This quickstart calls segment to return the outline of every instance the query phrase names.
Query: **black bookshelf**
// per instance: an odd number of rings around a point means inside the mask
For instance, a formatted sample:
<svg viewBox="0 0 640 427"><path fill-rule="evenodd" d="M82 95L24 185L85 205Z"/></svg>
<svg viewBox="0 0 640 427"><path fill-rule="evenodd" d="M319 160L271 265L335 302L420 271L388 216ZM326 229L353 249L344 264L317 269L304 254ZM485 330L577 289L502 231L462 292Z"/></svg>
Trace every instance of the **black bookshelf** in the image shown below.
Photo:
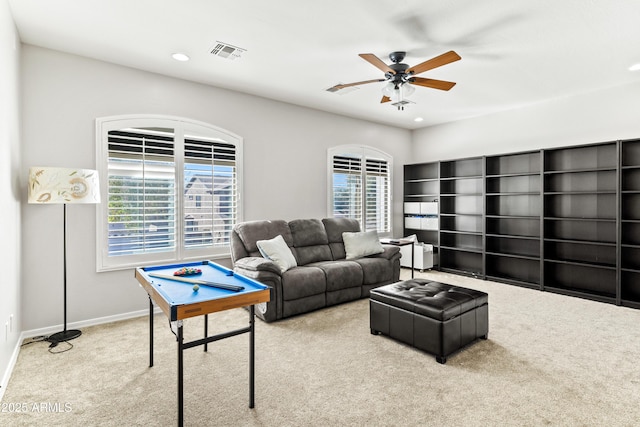
<svg viewBox="0 0 640 427"><path fill-rule="evenodd" d="M541 151L486 157L485 192L485 245L486 261L485 272L488 279L504 281L527 287L540 288L541 282L541 171Z"/></svg>
<svg viewBox="0 0 640 427"><path fill-rule="evenodd" d="M439 233L440 253L440 269L476 276L484 277L484 229L483 225L484 205L483 197L484 191L484 162L482 157L471 158L440 162L440 229Z"/></svg>
<svg viewBox="0 0 640 427"><path fill-rule="evenodd" d="M621 195L620 254L620 303L631 307L640 308L640 140L621 141L621 177L620 191Z"/></svg>
<svg viewBox="0 0 640 427"><path fill-rule="evenodd" d="M436 232L405 228L405 233L414 232L423 240L439 248L440 269L511 284L636 308L640 308L640 138L601 143L409 165L405 166L404 202L425 202L438 201L440 229Z"/></svg>
<svg viewBox="0 0 640 427"><path fill-rule="evenodd" d="M543 288L547 290L611 302L616 302L617 288L617 201L618 147L616 142L548 150L544 150L544 243Z"/></svg>
<svg viewBox="0 0 640 427"><path fill-rule="evenodd" d="M435 162L413 165L404 165L404 236L415 234L420 242L430 244L434 246L434 253L438 252L439 240L438 232L439 224L436 217L436 227L433 226L433 219L426 225L427 215L432 218L433 214L424 212L425 203L438 203L440 189L439 176L439 162Z"/></svg>

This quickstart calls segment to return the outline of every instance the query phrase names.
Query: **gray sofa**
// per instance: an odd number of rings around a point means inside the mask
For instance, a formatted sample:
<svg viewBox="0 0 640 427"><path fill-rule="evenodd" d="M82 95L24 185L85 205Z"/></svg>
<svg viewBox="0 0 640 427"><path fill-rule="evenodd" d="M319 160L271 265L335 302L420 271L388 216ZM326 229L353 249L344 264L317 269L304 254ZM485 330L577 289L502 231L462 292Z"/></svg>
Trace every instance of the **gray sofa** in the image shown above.
<svg viewBox="0 0 640 427"><path fill-rule="evenodd" d="M256 280L270 287L271 293L271 302L257 306L256 315L265 321L269 322L348 301L368 297L370 289L399 281L400 259L399 247L382 245L383 253L347 260L342 232L360 232L358 221L342 218L321 219L298 219L287 222L283 220L265 220L240 223L235 226L231 235L231 252L234 271ZM272 261L262 256L256 242L271 239L282 236L293 254L298 265L284 272Z"/></svg>

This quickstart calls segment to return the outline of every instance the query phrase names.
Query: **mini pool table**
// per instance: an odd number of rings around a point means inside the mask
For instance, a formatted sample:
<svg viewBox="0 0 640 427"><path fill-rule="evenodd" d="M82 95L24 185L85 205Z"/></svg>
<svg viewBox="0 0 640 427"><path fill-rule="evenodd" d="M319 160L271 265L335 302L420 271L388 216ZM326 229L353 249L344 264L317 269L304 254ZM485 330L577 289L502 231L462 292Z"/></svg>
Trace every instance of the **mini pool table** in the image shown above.
<svg viewBox="0 0 640 427"><path fill-rule="evenodd" d="M153 302L158 305L170 321L172 331L177 336L178 350L178 425L183 426L183 350L202 345L206 352L208 343L222 339L246 333L250 335L249 351L250 385L249 407L254 408L254 358L255 348L254 305L270 301L270 292L268 287L256 281L235 273L229 269L209 261L185 263L136 268L135 277L149 295L150 343L150 353L149 366L153 367ZM235 330L216 335L208 336L208 314L240 307L249 307L249 327ZM185 343L183 339L183 319L204 315L204 338ZM201 270L200 274L185 277L188 279L205 282L210 285L201 284L198 289L194 291L194 283L180 281L181 276L175 277L173 273L182 268L195 268ZM237 288L233 290L223 289L215 285Z"/></svg>

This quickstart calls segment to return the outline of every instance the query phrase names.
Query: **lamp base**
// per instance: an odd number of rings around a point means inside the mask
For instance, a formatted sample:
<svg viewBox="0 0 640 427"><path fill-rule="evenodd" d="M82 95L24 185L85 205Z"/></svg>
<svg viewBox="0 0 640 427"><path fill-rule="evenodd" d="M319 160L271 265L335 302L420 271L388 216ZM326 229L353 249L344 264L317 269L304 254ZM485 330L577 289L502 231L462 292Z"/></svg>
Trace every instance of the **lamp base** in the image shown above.
<svg viewBox="0 0 640 427"><path fill-rule="evenodd" d="M78 337L83 333L79 330L63 330L65 331L58 332L53 334L48 337L47 341L52 342L62 342L71 340Z"/></svg>

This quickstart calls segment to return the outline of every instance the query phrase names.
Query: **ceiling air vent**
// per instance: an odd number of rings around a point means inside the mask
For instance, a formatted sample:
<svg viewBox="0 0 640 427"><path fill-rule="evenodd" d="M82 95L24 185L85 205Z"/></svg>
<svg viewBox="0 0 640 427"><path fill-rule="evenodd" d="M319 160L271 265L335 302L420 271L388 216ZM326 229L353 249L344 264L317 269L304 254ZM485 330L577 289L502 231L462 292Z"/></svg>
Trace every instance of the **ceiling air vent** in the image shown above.
<svg viewBox="0 0 640 427"><path fill-rule="evenodd" d="M216 41L216 43L213 48L210 49L210 53L217 56L231 60L234 60L241 57L241 55L247 50L220 41Z"/></svg>

